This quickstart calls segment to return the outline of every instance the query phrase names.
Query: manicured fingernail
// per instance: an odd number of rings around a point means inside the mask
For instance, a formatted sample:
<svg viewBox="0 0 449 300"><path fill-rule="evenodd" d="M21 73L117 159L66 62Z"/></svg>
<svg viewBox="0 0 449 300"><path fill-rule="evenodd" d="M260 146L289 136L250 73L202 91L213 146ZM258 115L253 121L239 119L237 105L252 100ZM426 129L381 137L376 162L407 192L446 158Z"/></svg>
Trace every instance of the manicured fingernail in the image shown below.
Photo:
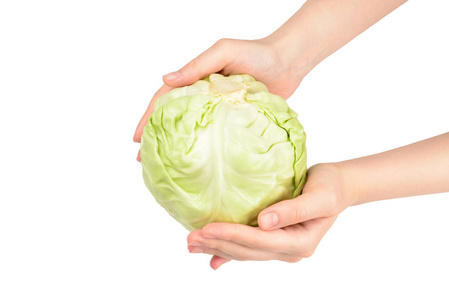
<svg viewBox="0 0 449 300"><path fill-rule="evenodd" d="M279 221L278 219L278 215L274 212L270 212L265 214L261 217L261 224L264 229L268 229L273 227L277 225Z"/></svg>
<svg viewBox="0 0 449 300"><path fill-rule="evenodd" d="M169 73L163 76L164 79L167 80L174 80L180 76L180 72L176 71L176 72Z"/></svg>

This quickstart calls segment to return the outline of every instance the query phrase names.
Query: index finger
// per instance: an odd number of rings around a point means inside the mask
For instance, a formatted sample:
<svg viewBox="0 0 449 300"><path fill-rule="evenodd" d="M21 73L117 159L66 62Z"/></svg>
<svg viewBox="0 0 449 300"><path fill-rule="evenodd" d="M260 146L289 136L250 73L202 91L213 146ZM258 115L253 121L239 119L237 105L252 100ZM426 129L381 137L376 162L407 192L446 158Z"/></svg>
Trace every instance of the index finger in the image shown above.
<svg viewBox="0 0 449 300"><path fill-rule="evenodd" d="M139 143L141 142L141 138L143 131L144 128L147 123L149 118L153 111L153 109L154 101L164 94L168 92L174 88L170 87L164 84L154 95L151 100L144 114L140 120L138 124L133 137L133 141Z"/></svg>

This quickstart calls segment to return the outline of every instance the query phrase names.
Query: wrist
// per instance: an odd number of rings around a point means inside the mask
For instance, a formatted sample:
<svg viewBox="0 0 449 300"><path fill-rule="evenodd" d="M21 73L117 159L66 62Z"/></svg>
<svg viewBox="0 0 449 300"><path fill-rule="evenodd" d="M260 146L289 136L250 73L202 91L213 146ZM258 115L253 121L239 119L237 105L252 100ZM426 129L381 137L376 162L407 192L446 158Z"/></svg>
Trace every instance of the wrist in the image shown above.
<svg viewBox="0 0 449 300"><path fill-rule="evenodd" d="M262 39L261 41L267 44L269 44L276 54L277 58L282 67L294 76L303 79L320 61L317 57L315 51L299 38L289 36L289 32L280 32L276 32Z"/></svg>
<svg viewBox="0 0 449 300"><path fill-rule="evenodd" d="M344 162L333 163L340 175L342 188L344 197L348 206L353 206L361 204L360 199L360 188L359 183L356 177L354 177L352 170L351 161L342 161Z"/></svg>
<svg viewBox="0 0 449 300"><path fill-rule="evenodd" d="M318 55L321 51L314 44L307 41L305 36L297 33L295 30L290 30L284 25L272 34L262 39L264 43L269 44L276 54L277 59L284 69L289 71L292 75L302 79L321 61Z"/></svg>

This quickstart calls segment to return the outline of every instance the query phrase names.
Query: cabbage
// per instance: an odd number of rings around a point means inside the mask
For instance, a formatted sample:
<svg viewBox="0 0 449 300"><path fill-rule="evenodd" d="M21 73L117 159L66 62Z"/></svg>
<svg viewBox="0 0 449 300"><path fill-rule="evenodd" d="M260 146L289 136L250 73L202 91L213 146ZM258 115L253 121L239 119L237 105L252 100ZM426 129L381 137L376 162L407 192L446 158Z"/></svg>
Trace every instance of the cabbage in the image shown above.
<svg viewBox="0 0 449 300"><path fill-rule="evenodd" d="M141 159L144 181L158 203L167 210L169 214L189 230L198 229L211 222L230 222L257 226L257 218L260 211L279 201L299 196L305 181L307 167L306 160L305 134L295 112L291 110L282 98L269 93L265 85L248 75L231 75L227 77L217 74L212 75L189 86L174 89L157 99L154 104L154 111L143 131L141 146Z"/></svg>

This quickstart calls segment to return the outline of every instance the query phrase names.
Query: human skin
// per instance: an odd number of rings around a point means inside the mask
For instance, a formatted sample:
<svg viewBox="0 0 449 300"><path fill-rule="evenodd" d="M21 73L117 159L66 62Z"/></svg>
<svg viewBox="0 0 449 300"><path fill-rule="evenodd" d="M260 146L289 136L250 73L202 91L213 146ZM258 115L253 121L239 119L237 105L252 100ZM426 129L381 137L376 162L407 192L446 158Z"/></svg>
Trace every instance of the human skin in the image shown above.
<svg viewBox="0 0 449 300"><path fill-rule="evenodd" d="M407 0L309 0L288 20L277 30L263 39L249 40L221 39L208 49L195 58L179 70L163 76L164 83L152 98L136 129L133 140L140 143L143 130L153 110L153 102L162 95L174 88L189 85L206 76L213 73L220 73L224 75L235 74L249 74L265 84L270 92L280 96L286 100L293 94L303 79L316 65L406 1ZM140 150L136 159L140 162Z"/></svg>
<svg viewBox="0 0 449 300"><path fill-rule="evenodd" d="M211 267L215 269L230 260L268 260L275 259L290 262L295 262L312 255L321 239L341 212L348 207L374 201L436 193L449 192L449 132L429 139L378 154L336 163L318 164L308 169L308 179L301 195L294 199L279 202L262 211L258 216L259 227L252 227L238 224L212 223L188 235L188 248L191 253L205 253L214 255L211 261Z"/></svg>
<svg viewBox="0 0 449 300"><path fill-rule="evenodd" d="M230 260L266 260L273 259L294 262L311 255L321 239L334 222L340 212L349 206L377 200L448 191L449 163L445 153L449 153L449 138L446 134L419 143L376 155L338 163L315 165L308 170L308 180L301 195L297 198L280 202L262 211L259 216L259 227L251 227L239 224L217 223L206 225L203 229L191 232L188 237L188 248L190 252L212 254L211 267L215 269ZM309 0L280 28L265 38L258 40L244 40L222 39L179 70L163 76L164 84L154 96L136 129L133 141L140 142L143 129L153 110L153 101L173 88L188 85L212 73L221 73L225 75L246 73L265 83L269 91L286 99L290 97L304 78L316 65L406 1L402 0Z"/></svg>

